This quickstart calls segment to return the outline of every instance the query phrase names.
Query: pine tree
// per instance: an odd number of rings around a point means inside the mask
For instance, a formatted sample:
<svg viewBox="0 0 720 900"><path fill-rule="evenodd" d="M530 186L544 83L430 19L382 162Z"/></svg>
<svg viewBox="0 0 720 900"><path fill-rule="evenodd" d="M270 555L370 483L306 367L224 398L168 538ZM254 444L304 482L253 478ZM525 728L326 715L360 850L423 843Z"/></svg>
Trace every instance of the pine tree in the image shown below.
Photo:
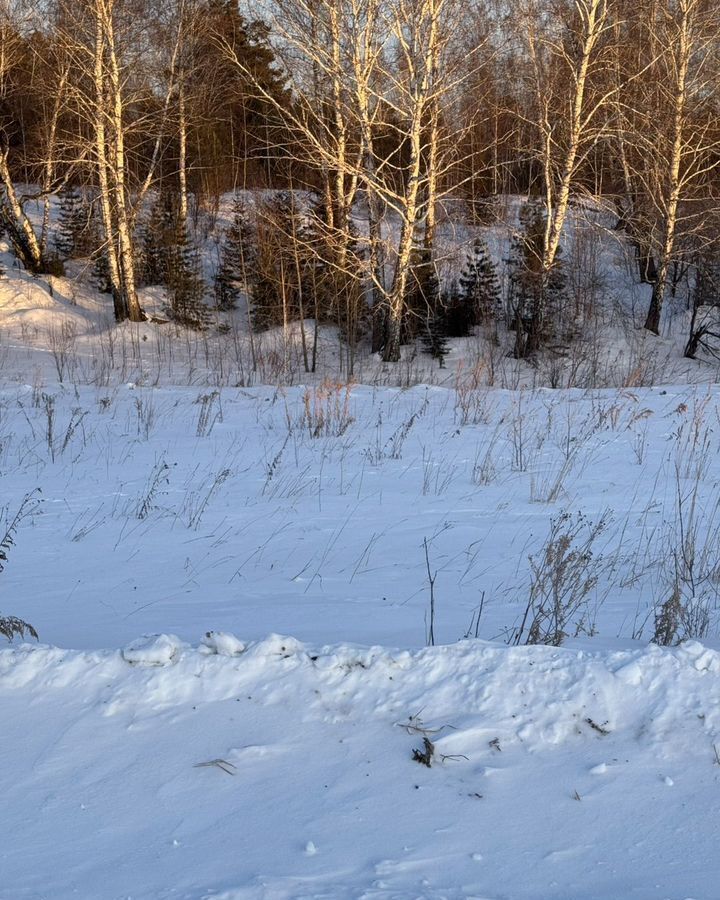
<svg viewBox="0 0 720 900"><path fill-rule="evenodd" d="M484 240L477 238L474 242L459 280L462 304L466 311L467 328L456 336L467 334L472 326L486 324L496 318L501 306L501 291L496 269ZM464 327L458 315L457 330Z"/></svg>
<svg viewBox="0 0 720 900"><path fill-rule="evenodd" d="M215 298L217 307L222 310L230 310L235 308L243 291L247 289L249 275L254 268L256 252L256 237L250 224L245 206L240 199L236 198L234 206L233 219L225 234L221 249L220 264L214 280Z"/></svg>
<svg viewBox="0 0 720 900"><path fill-rule="evenodd" d="M191 155L189 172L190 190L213 183L222 192L241 182L245 186L267 186L286 174L288 159L287 147L292 138L279 111L290 107L293 101L286 87L287 78L271 47L269 27L261 21L247 21L240 11L238 0L207 0L203 4L203 27L194 30L185 68L189 115L194 136L187 146Z"/></svg>

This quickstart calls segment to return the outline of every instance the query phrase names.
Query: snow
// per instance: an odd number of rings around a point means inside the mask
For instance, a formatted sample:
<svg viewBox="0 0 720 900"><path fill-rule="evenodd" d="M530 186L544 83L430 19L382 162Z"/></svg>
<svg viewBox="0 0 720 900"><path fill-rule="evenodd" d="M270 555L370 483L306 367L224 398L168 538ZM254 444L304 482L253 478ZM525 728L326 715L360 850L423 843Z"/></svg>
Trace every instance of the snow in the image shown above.
<svg viewBox="0 0 720 900"><path fill-rule="evenodd" d="M0 900L170 900L462 900L717 900L720 870L715 837L720 776L720 650L717 591L720 548L720 391L714 366L680 360L681 330L669 320L664 339L645 338L624 323L603 337L597 382L552 391L545 371L495 356L496 384L489 385L485 339L455 342L445 370L408 358L392 370L366 357L354 385L337 383L337 335L324 329L320 373L303 375L293 345L290 370L279 370L279 335L267 335L259 372L247 370L247 334L192 336L155 324L116 327L106 319L107 303L75 272L51 285L18 272L5 252L0 290L0 525L4 526L31 495L0 575L0 612L33 624L42 643L0 643ZM515 645L537 568L558 521L582 538L599 529L580 570L589 585L559 647ZM677 646L652 645L656 613L670 593L682 540L692 535L696 608ZM609 238L601 251L613 300L641 309ZM473 234L445 223L443 237L457 251ZM487 238L498 249L508 234L498 227ZM428 569L435 580L432 623Z"/></svg>
<svg viewBox="0 0 720 900"><path fill-rule="evenodd" d="M3 897L359 898L482 898L714 897L718 870L714 826L719 772L713 749L720 732L720 675L715 665L698 670L696 648L647 648L598 654L543 647L509 648L472 640L414 651L340 644L315 648L274 634L249 645L240 657L210 655L186 644L168 666L136 666L117 651L71 651L27 645L0 651L0 688L5 736L0 753L4 804ZM433 767L420 766L410 758L426 734L435 745ZM640 676L632 686L625 675L631 665Z"/></svg>

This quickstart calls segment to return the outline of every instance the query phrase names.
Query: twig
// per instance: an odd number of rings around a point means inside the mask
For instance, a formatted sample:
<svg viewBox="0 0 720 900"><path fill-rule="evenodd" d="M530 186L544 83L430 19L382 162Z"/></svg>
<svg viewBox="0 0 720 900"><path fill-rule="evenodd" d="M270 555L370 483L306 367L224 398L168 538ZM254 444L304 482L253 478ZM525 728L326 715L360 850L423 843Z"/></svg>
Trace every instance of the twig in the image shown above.
<svg viewBox="0 0 720 900"><path fill-rule="evenodd" d="M207 761L198 763L192 767L215 767L220 769L228 775L235 775L237 769L233 764L225 760L218 758Z"/></svg>
<svg viewBox="0 0 720 900"><path fill-rule="evenodd" d="M435 748L434 744L425 736L423 739L423 749L421 750L417 748L413 749L413 754L412 759L417 762L430 768L432 764L432 760L434 756Z"/></svg>
<svg viewBox="0 0 720 900"><path fill-rule="evenodd" d="M425 536L423 541L425 556L426 566L430 590L430 612L429 627L427 637L427 643L430 647L435 645L434 627L435 613L435 600L434 587L437 575L437 571L433 574L431 571L427 538Z"/></svg>

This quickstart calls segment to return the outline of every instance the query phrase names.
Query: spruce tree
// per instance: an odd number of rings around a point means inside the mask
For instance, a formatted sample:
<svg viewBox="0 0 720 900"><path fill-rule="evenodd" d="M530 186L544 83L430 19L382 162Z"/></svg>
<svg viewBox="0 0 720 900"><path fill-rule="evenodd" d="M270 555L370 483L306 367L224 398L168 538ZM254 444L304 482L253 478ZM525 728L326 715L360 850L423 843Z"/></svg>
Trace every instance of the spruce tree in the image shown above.
<svg viewBox="0 0 720 900"><path fill-rule="evenodd" d="M550 271L543 271L543 253L546 218L544 206L540 201L530 201L523 206L520 212L520 229L512 238L508 263L508 306L512 313L512 325L516 330L515 356L520 358L530 355L552 336L566 307L566 277L562 259L562 248L558 249L555 262Z"/></svg>
<svg viewBox="0 0 720 900"><path fill-rule="evenodd" d="M256 251L254 232L249 222L247 212L242 201L238 197L235 201L232 221L225 234L220 253L220 264L214 280L215 301L219 310L231 310L235 308L242 293L247 287L249 276L254 267Z"/></svg>
<svg viewBox="0 0 720 900"><path fill-rule="evenodd" d="M83 256L87 247L87 233L90 221L90 215L89 208L78 190L73 186L68 186L61 192L60 199L58 222L55 240L56 252L60 259L65 260Z"/></svg>
<svg viewBox="0 0 720 900"><path fill-rule="evenodd" d="M304 257L301 232L301 224L294 199L289 192L281 192L265 203L258 212L257 249L251 270L249 303L252 322L254 330L262 330L298 319L304 284Z"/></svg>
<svg viewBox="0 0 720 900"><path fill-rule="evenodd" d="M298 242L302 249L303 261L303 294L306 304L313 307L313 316L320 321L336 321L339 326L343 312L342 308L343 274L332 263L337 248L332 246L327 223L327 214L326 205L320 195L314 195L310 201L306 216L300 221L298 229Z"/></svg>
<svg viewBox="0 0 720 900"><path fill-rule="evenodd" d="M444 362L449 350L447 338L453 336L449 324L452 320L453 312L457 310L461 302L456 283L453 282L448 291L444 293L441 301L437 303L435 309L428 314L421 337L423 350L439 361L440 368L444 368Z"/></svg>
<svg viewBox="0 0 720 900"><path fill-rule="evenodd" d="M439 311L440 301L440 287L435 266L430 251L424 248L414 251L405 299L405 314L403 322L401 339L403 343L407 343L415 338L419 330L422 335L426 329L425 323L431 320Z"/></svg>
<svg viewBox="0 0 720 900"><path fill-rule="evenodd" d="M199 252L189 239L186 225L179 214L176 198L172 194L163 192L156 200L147 219L140 230L141 262L140 270L143 283L150 285L161 285L167 288L168 302L165 312L172 320L187 327L202 330L209 326L210 312L205 302L205 283L203 278Z"/></svg>
<svg viewBox="0 0 720 900"><path fill-rule="evenodd" d="M147 285L167 285L170 268L170 259L176 239L176 227L177 212L170 196L163 193L156 200L151 207L149 216L140 229L141 264L139 268L141 282Z"/></svg>
<svg viewBox="0 0 720 900"><path fill-rule="evenodd" d="M431 356L439 361L440 368L444 368L444 361L449 349L448 346L444 318L441 314L435 313L429 317L425 324L425 329L421 338L423 350Z"/></svg>
<svg viewBox="0 0 720 900"><path fill-rule="evenodd" d="M484 240L477 238L474 242L459 280L462 306L466 311L467 327L462 334L467 334L472 326L486 324L496 318L501 306L501 291L496 269ZM456 329L463 329L463 324L458 315Z"/></svg>
<svg viewBox="0 0 720 900"><path fill-rule="evenodd" d="M111 294L112 290L107 253L102 247L94 255L94 261L92 273L92 279L97 289L102 293Z"/></svg>
<svg viewBox="0 0 720 900"><path fill-rule="evenodd" d="M202 276L200 256L197 248L193 246L188 237L186 228L183 223L178 222L174 232L174 243L169 246L165 262L167 269L166 282L170 302L168 310L169 316L179 324L198 330L205 330L210 322L210 311L205 303L205 284Z"/></svg>

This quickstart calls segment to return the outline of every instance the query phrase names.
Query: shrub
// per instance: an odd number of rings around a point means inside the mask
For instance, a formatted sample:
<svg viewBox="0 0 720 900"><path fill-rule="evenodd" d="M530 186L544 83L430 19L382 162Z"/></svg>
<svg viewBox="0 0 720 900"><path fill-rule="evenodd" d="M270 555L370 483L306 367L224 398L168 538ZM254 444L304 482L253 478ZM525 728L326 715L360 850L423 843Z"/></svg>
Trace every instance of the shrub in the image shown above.
<svg viewBox="0 0 720 900"><path fill-rule="evenodd" d="M564 512L551 522L550 533L544 546L538 554L529 556L531 574L529 596L521 623L514 631L511 640L513 644L546 644L559 647L568 635L571 626L574 635L584 632L591 632L590 602L604 567L603 557L594 552L596 542L606 529L608 522L606 515L593 524L581 513L574 517L569 512Z"/></svg>

